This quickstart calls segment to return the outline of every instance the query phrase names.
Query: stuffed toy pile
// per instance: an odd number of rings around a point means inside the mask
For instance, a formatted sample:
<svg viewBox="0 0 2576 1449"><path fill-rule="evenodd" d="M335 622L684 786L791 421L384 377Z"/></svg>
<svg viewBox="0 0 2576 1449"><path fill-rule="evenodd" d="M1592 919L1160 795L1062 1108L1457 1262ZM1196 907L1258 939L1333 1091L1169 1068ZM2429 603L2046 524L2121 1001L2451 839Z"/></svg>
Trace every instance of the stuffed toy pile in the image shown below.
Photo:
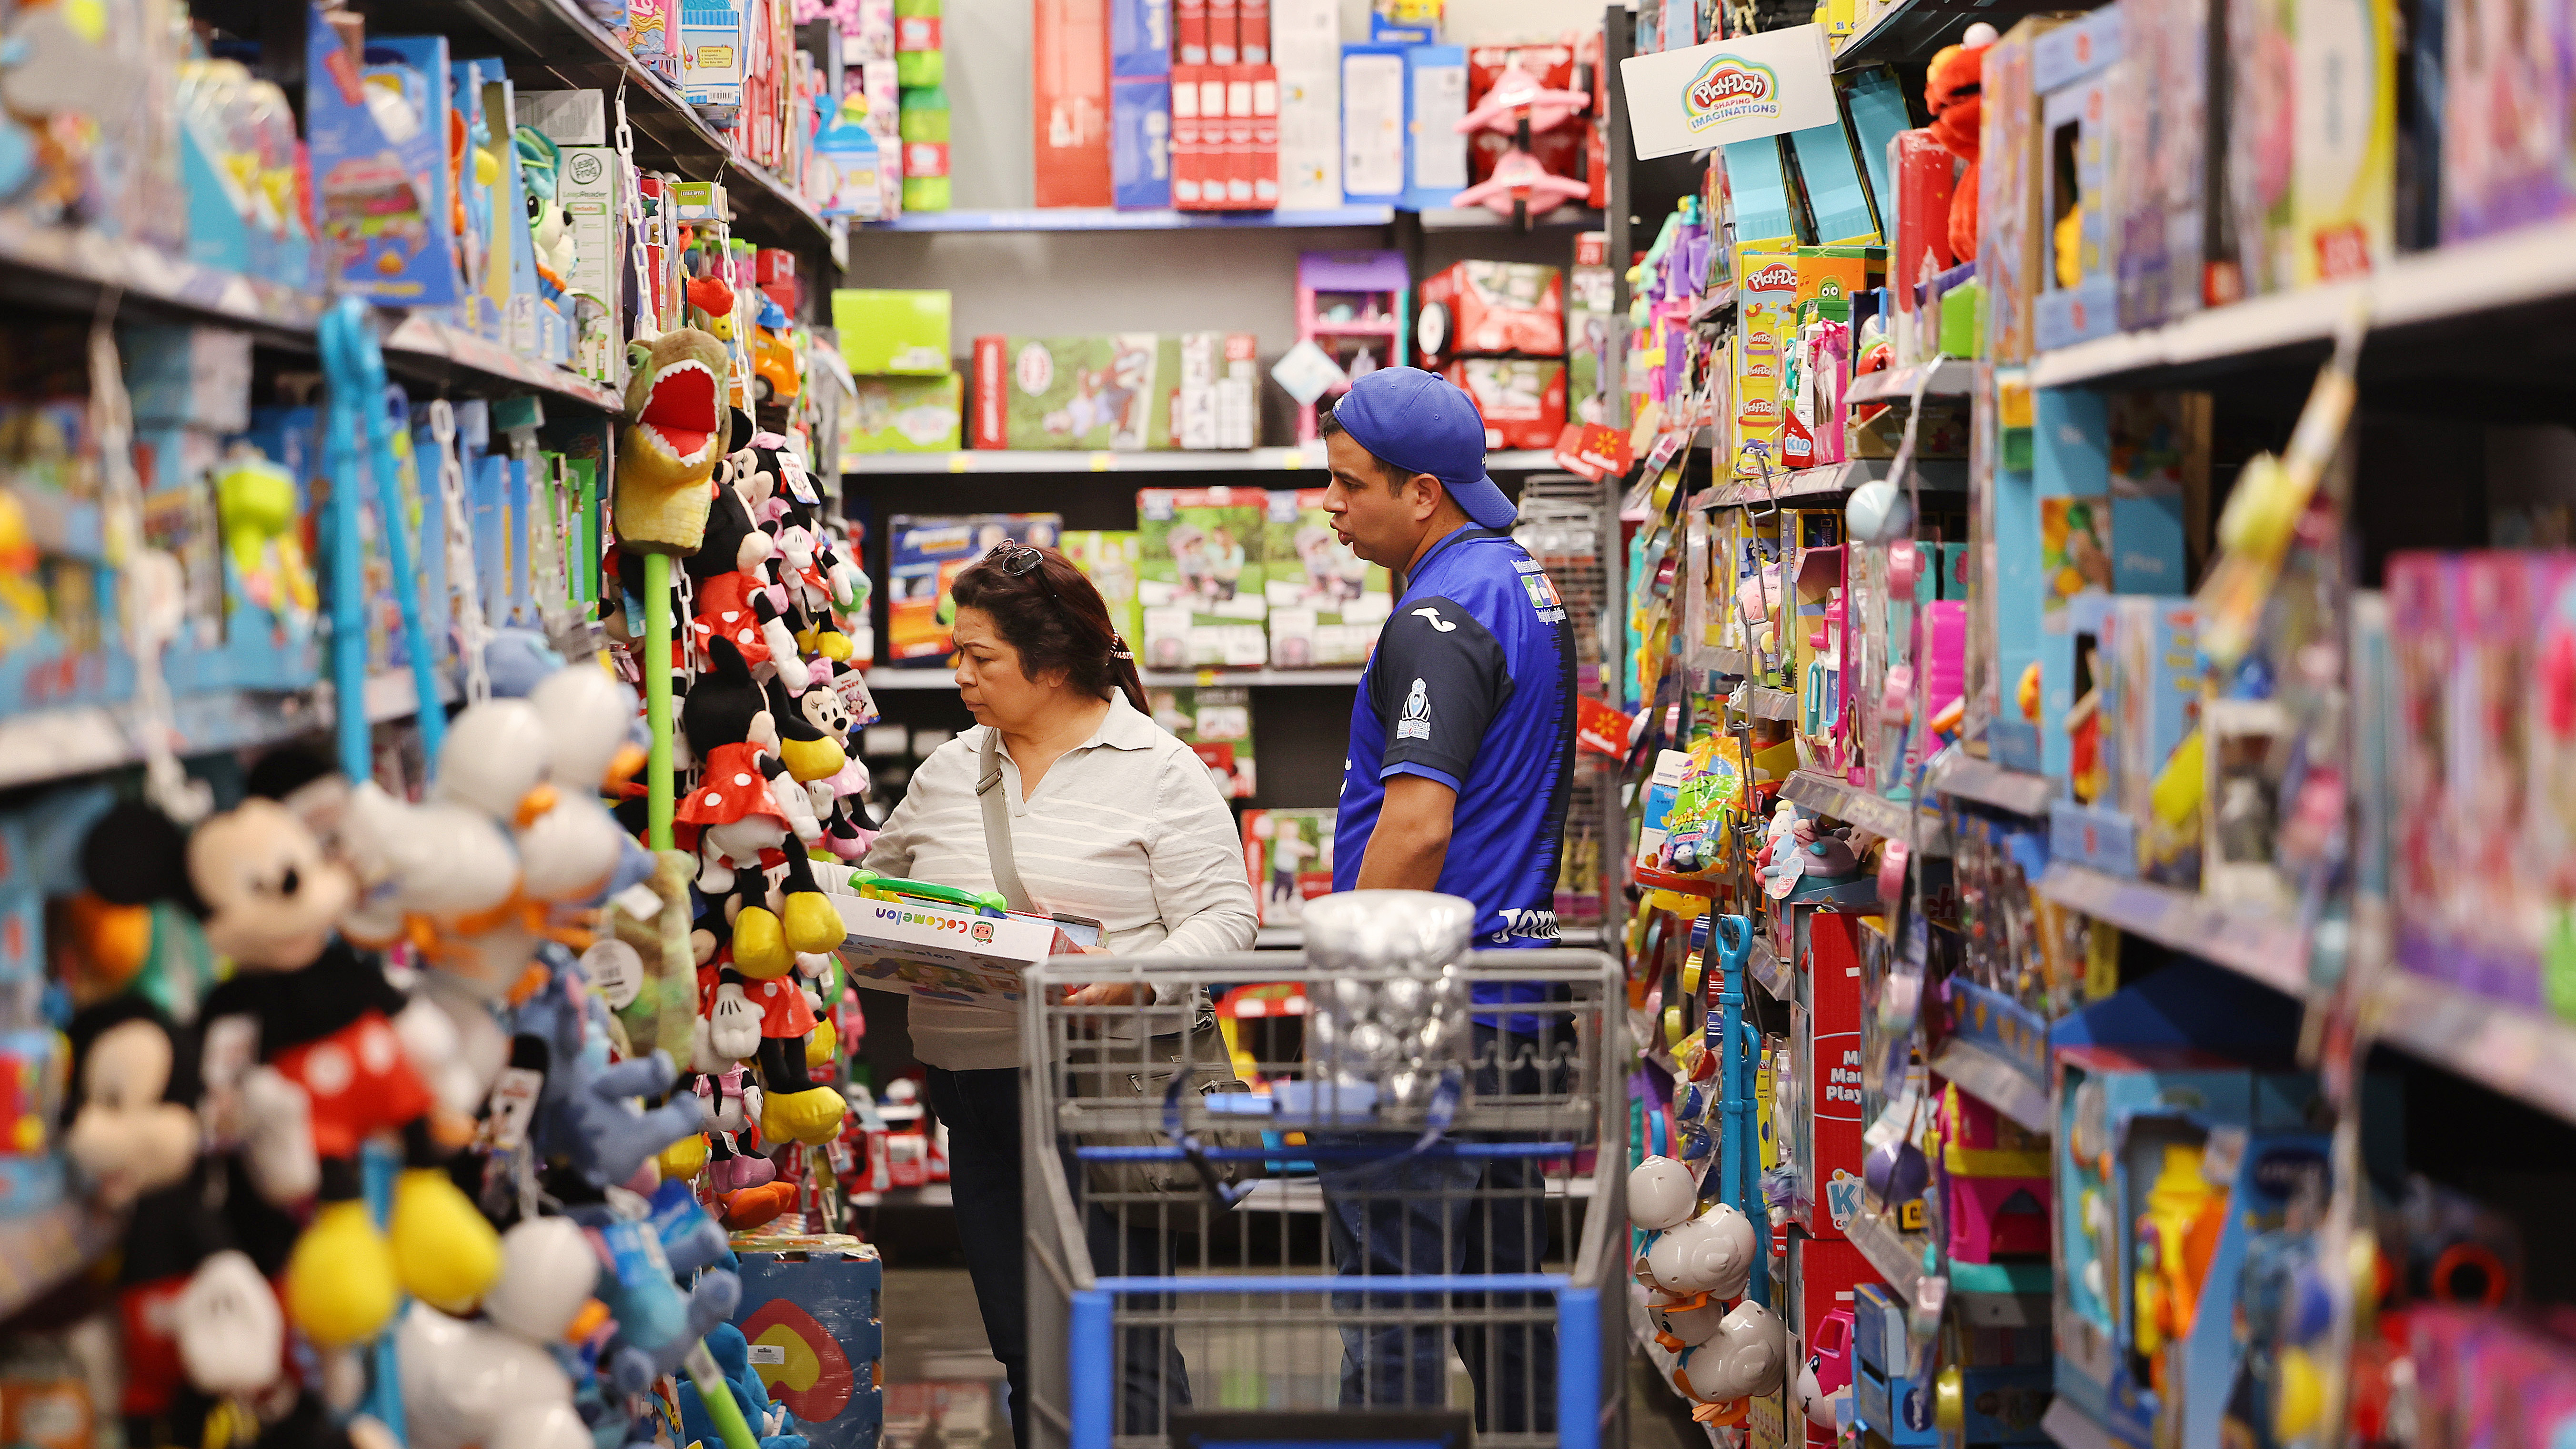
<svg viewBox="0 0 2576 1449"><path fill-rule="evenodd" d="M742 1298L725 1232L779 1219L831 1232L848 1109L839 1092L842 922L812 863L857 858L871 837L851 730L875 719L851 638L863 632L867 587L795 452L691 380L723 353L678 332L653 345L636 374L634 448L618 475L612 635L627 640L645 551L675 555L673 653L562 661L538 636L506 631L484 651L496 695L456 714L425 786L411 799L292 751L258 762L240 803L189 823L99 789L58 847L69 1074L57 1135L72 1195L123 1238L103 1273L80 1277L20 1310L10 1331L59 1328L106 1312L121 1328L118 1415L130 1444L385 1445L393 1421L415 1449L583 1449L650 1440L683 1410L677 1379L710 1336L731 1348L723 1381L766 1442L799 1441L722 1328ZM640 667L671 670L681 703L680 850L657 855L642 844Z"/></svg>

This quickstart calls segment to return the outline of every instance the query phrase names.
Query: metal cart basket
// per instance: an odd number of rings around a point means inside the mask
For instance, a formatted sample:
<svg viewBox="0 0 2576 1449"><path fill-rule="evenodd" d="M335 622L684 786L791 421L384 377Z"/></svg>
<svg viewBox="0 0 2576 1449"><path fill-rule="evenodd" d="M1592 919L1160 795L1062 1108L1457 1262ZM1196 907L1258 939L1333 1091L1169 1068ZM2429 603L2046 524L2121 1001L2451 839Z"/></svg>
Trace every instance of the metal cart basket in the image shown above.
<svg viewBox="0 0 2576 1449"><path fill-rule="evenodd" d="M1622 1443L1625 1108L1620 968L1595 950L1473 952L1457 969L1477 996L1470 1030L1452 1018L1440 1060L1361 1070L1348 1025L1310 1030L1307 1005L1358 1000L1350 983L1401 992L1393 972L1322 971L1285 952L1195 959L1060 957L1029 973L1023 1007L1031 1439L1048 1449L1370 1440L1514 1449ZM1141 1005L1070 1006L1067 987L1130 982ZM1230 1019L1236 1082L1211 1006Z"/></svg>

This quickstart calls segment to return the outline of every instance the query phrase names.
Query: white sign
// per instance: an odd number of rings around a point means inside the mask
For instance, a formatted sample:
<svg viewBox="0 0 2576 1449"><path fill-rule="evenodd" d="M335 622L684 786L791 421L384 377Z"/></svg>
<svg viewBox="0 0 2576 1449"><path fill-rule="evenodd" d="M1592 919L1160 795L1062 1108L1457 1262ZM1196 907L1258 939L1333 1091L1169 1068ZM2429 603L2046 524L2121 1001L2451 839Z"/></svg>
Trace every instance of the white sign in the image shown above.
<svg viewBox="0 0 2576 1449"><path fill-rule="evenodd" d="M1622 74L1637 159L1649 159L1839 123L1823 26L1810 24L1624 60Z"/></svg>

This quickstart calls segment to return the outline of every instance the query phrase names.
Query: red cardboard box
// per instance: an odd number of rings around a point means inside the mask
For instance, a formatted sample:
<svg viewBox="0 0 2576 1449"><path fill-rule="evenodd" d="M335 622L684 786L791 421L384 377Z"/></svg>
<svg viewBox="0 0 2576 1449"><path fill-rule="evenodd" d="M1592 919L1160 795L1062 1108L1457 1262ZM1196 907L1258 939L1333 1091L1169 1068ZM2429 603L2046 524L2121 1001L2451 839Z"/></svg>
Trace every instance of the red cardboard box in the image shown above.
<svg viewBox="0 0 2576 1449"><path fill-rule="evenodd" d="M1038 207L1110 207L1113 203L1110 118L1109 35L1107 0L1034 0L1034 162L1035 202Z"/></svg>
<svg viewBox="0 0 2576 1449"><path fill-rule="evenodd" d="M1864 1068L1860 1033L1862 973L1857 916L1811 908L1799 935L1810 1003L1792 1006L1793 1060L1810 1105L1807 1139L1794 1144L1805 1199L1799 1223L1812 1238L1843 1238L1864 1197Z"/></svg>
<svg viewBox="0 0 2576 1449"><path fill-rule="evenodd" d="M1240 63L1239 12L1238 0L1206 0L1208 64L1230 66Z"/></svg>
<svg viewBox="0 0 2576 1449"><path fill-rule="evenodd" d="M1280 200L1279 111L1279 87L1275 68L1265 63L1246 66L1252 72L1251 93L1252 128L1249 156L1252 207L1257 210L1276 210Z"/></svg>
<svg viewBox="0 0 2576 1449"><path fill-rule="evenodd" d="M1784 1318L1797 1337L1790 1365L1792 1386L1825 1319L1836 1311L1855 1312L1857 1286L1883 1281L1854 1245L1844 1241L1792 1236L1789 1244L1787 1293L1774 1296L1789 1306ZM1785 1405L1787 1443L1815 1449L1834 1449L1837 1435L1832 1429L1805 1422L1792 1405Z"/></svg>
<svg viewBox="0 0 2576 1449"><path fill-rule="evenodd" d="M1173 203L1176 210L1205 210L1204 186L1208 167L1201 103L1202 65L1175 65L1171 77L1172 129L1170 143Z"/></svg>
<svg viewBox="0 0 2576 1449"><path fill-rule="evenodd" d="M1551 449L1564 427L1567 412L1564 362L1550 358L1462 358L1446 368L1445 375L1469 394L1484 421L1487 449Z"/></svg>
<svg viewBox="0 0 2576 1449"><path fill-rule="evenodd" d="M1224 88L1226 125L1225 144L1225 209L1246 211L1254 207L1252 161L1254 124L1253 107L1254 67L1231 63L1225 67Z"/></svg>
<svg viewBox="0 0 2576 1449"><path fill-rule="evenodd" d="M1955 264L1949 239L1948 217L1956 178L1956 160L1925 129L1902 131L1895 138L1896 193L1895 243L1888 272L1888 283L1896 289L1899 309L1911 311L1916 307L1914 289L1928 273L1937 274Z"/></svg>
<svg viewBox="0 0 2576 1449"><path fill-rule="evenodd" d="M1174 0L1174 58L1176 66L1201 67L1209 62L1208 0Z"/></svg>
<svg viewBox="0 0 2576 1449"><path fill-rule="evenodd" d="M1441 356L1519 354L1556 357L1564 353L1563 277L1560 268L1537 264L1473 260L1460 262L1424 280L1422 303L1445 306L1451 327Z"/></svg>
<svg viewBox="0 0 2576 1449"><path fill-rule="evenodd" d="M1271 64L1269 0L1238 0L1239 24L1239 48L1243 63L1264 65Z"/></svg>

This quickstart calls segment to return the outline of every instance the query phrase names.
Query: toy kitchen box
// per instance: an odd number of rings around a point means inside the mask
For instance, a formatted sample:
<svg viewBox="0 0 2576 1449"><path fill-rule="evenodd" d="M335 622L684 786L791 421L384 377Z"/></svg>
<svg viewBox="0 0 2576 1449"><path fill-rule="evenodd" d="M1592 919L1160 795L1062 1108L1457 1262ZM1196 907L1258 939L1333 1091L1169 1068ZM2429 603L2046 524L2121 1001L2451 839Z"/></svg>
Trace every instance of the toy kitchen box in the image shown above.
<svg viewBox="0 0 2576 1449"><path fill-rule="evenodd" d="M1052 921L1017 914L949 905L885 891L862 895L866 882L852 877L826 890L844 920L845 937L838 953L852 986L959 1004L993 1005L1020 1001L1023 972L1050 955L1075 951L1074 943Z"/></svg>

